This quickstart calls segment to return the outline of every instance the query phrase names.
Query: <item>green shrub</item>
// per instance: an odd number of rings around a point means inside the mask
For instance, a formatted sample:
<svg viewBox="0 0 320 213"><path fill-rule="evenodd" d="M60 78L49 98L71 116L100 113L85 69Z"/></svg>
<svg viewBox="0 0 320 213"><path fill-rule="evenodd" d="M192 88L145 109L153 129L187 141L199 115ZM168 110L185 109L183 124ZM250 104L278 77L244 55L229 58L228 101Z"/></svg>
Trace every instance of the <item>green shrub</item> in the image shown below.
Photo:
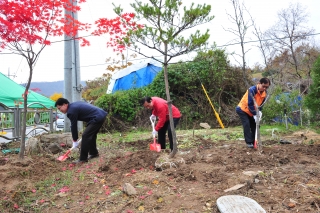
<svg viewBox="0 0 320 213"><path fill-rule="evenodd" d="M241 121L236 117L235 108L245 91L245 85L239 82L243 82L241 69L231 68L226 54L224 50L214 49L203 52L199 52L193 61L168 65L168 76L170 97L174 105L178 107L182 113L182 117L180 121L179 128L192 128L202 122L206 122L213 127L220 127L213 110L203 90L202 85L204 86L211 101L216 111L218 111L225 126L237 123ZM138 128L151 126L148 119L151 112L138 105L138 101L145 96L157 96L166 99L165 84L163 71L161 70L151 84L142 88L116 92L113 94L104 94L95 101L96 105L108 111L108 119L107 128L116 130L115 123L119 123L121 128L125 127L127 129L133 126Z"/></svg>
<svg viewBox="0 0 320 213"><path fill-rule="evenodd" d="M130 122L134 120L136 115L139 110L141 110L141 106L139 106L139 100L143 97L147 95L148 95L148 89L146 88L137 88L139 89L135 89L124 91L118 91L113 94L105 94L97 99L95 103L98 107L102 108L107 111L110 116L113 116L118 118L122 120Z"/></svg>
<svg viewBox="0 0 320 213"><path fill-rule="evenodd" d="M311 75L313 83L311 85L309 94L305 97L305 101L304 102L307 108L309 108L313 117L318 117L320 113L319 114L320 110L320 57L318 57L315 63L311 72Z"/></svg>
<svg viewBox="0 0 320 213"><path fill-rule="evenodd" d="M288 118L288 122L300 123L300 108L302 105L302 101L298 101L299 91L297 90L292 91L289 93L284 93L280 86L276 86L265 105L263 108L263 114L262 119L264 123L273 123L275 118L277 118L279 122L280 121L285 121L285 114Z"/></svg>

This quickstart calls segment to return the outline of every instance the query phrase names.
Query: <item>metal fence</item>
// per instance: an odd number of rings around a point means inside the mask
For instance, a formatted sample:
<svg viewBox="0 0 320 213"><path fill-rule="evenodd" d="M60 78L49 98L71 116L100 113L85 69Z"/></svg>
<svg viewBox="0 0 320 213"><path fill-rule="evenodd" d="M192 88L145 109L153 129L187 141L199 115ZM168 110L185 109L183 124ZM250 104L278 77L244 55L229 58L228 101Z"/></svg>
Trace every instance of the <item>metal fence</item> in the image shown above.
<svg viewBox="0 0 320 213"><path fill-rule="evenodd" d="M48 108L40 103L36 102L28 105L27 107L27 111L25 112L23 108L19 108L19 106L13 107L15 108L10 108L0 102L0 133L6 131L11 131L13 136L9 137L4 134L0 134L0 136L8 140L18 140L21 138L22 124L22 116L27 112L27 116L26 123L27 127L33 127L33 130L38 129L42 129L48 132L54 132L53 125L55 119L56 111L54 112L52 108ZM36 108L34 109L30 108L34 105L38 106L40 105L44 108Z"/></svg>

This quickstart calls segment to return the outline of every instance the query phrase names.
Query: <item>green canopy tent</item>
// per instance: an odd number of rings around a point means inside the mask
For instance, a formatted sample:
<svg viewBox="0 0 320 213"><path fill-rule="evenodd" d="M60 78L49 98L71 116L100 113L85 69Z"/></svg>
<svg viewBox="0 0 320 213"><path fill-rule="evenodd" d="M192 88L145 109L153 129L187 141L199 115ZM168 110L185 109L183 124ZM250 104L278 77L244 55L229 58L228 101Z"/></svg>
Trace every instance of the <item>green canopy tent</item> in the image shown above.
<svg viewBox="0 0 320 213"><path fill-rule="evenodd" d="M23 99L22 95L23 95L25 91L25 87L22 86L18 84L6 76L4 74L0 73L0 102L10 108L15 107L15 103L23 103ZM54 107L55 103L55 102L50 99L31 90L29 90L28 93L28 100L27 104L29 105L29 104L37 102L43 104L41 105L39 104L34 104L29 107L31 108L43 108L43 105L46 106L47 108ZM22 104L19 104L21 109L22 108Z"/></svg>

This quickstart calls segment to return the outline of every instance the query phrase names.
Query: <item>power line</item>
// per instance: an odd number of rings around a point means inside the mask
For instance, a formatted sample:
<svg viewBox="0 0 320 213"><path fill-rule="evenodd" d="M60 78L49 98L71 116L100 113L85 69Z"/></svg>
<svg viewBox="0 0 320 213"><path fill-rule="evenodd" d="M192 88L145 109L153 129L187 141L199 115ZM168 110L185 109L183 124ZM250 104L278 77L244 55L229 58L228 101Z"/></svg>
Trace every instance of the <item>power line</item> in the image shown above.
<svg viewBox="0 0 320 213"><path fill-rule="evenodd" d="M79 66L83 68L84 67L91 67L96 66L107 65L114 64L112 62L106 63L108 62L101 64L96 64L83 66ZM141 58L126 60L129 61L135 61L149 59L146 57L142 58ZM153 57L155 58L162 57L160 56L156 56L158 57Z"/></svg>
<svg viewBox="0 0 320 213"><path fill-rule="evenodd" d="M243 42L239 42L228 44L216 46L218 48L231 46L236 45L238 45L242 43L244 44L253 43L264 41L269 41L282 40L294 37L304 37L315 36L320 35L320 33L311 33L313 34L308 34L301 36L295 36L278 38L274 38L258 40L255 40ZM55 43L67 41L76 40L83 38L94 36L94 35L91 34L91 35L80 36L78 37L67 39L60 40L52 42L50 43ZM89 67L106 65L110 64L114 64L110 62L110 63L95 64L83 66L80 66L80 68ZM143 58L135 59L126 60L128 61L132 61L141 60L147 59L147 57ZM13 54L11 53L0 53L0 55L3 54ZM160 56L155 56L155 58L161 57L162 55ZM206 48L205 50L209 49L210 48Z"/></svg>
<svg viewBox="0 0 320 213"><path fill-rule="evenodd" d="M260 42L263 41L282 40L290 38L294 38L303 37L307 36L305 37L320 35L320 33L314 33L312 34L308 34L300 36L283 37L281 38L272 38L268 39L256 40L244 42L240 42L229 44L218 46L216 47L224 47L228 46L237 45L243 43L243 44L250 43Z"/></svg>
<svg viewBox="0 0 320 213"><path fill-rule="evenodd" d="M246 41L248 42L242 42L243 44L259 42L264 41L281 40L282 40L294 37L303 37L301 36L290 36L292 37L288 37L276 38L276 39L274 38L258 40ZM218 48L230 46L237 45L241 44L241 42L236 42L238 43L224 44L226 45L215 46ZM105 63L101 64L97 64L82 66L80 67L89 67L105 65L111 64L113 63ZM307 37L312 36L320 35L320 33L312 33L314 34L310 34L302 35ZM132 61L148 59L146 57L144 58L135 59L127 60L128 61ZM160 56L155 56L155 58L161 57L162 55ZM205 50L208 50L210 48L205 48Z"/></svg>
<svg viewBox="0 0 320 213"><path fill-rule="evenodd" d="M281 40L287 39L290 38L306 37L320 35L320 33L314 33L310 34L294 36L288 37L290 36L279 38L274 38L258 40L255 40L243 42L244 44L249 43L253 43L262 41ZM78 39L84 38L87 37L96 36L94 35L87 35L83 36L69 39L65 39L57 41L56 41L50 43L56 43L60 42L73 40ZM236 42L238 43L234 43L222 45L216 46L219 47L223 47L235 45L241 44L241 42ZM10 54L11 53L7 53L5 54ZM4 54L6 53L2 53Z"/></svg>

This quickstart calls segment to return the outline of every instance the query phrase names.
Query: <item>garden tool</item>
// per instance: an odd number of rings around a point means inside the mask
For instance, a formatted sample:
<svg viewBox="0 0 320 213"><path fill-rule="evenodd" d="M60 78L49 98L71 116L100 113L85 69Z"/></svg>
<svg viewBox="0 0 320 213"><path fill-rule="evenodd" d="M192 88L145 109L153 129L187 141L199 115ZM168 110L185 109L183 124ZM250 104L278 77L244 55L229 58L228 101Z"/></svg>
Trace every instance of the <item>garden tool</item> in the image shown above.
<svg viewBox="0 0 320 213"><path fill-rule="evenodd" d="M254 144L253 145L254 149L257 149L259 144L258 143L258 128L261 126L259 125L256 126L255 137ZM262 117L262 112L260 111L259 110L259 115L257 119L259 119L260 122Z"/></svg>
<svg viewBox="0 0 320 213"><path fill-rule="evenodd" d="M60 161L65 161L69 156L69 155L74 148L69 149L64 155L58 157L57 160ZM78 142L81 142L81 139L79 139Z"/></svg>
<svg viewBox="0 0 320 213"><path fill-rule="evenodd" d="M153 151L159 152L161 151L161 147L159 143L157 143L155 134L153 134L153 143L150 144L150 150ZM154 120L150 118L150 120L152 124L153 132L155 131L155 122Z"/></svg>
<svg viewBox="0 0 320 213"><path fill-rule="evenodd" d="M257 149L258 147L258 143L257 134L258 128L256 128L255 135L254 145L254 149Z"/></svg>

